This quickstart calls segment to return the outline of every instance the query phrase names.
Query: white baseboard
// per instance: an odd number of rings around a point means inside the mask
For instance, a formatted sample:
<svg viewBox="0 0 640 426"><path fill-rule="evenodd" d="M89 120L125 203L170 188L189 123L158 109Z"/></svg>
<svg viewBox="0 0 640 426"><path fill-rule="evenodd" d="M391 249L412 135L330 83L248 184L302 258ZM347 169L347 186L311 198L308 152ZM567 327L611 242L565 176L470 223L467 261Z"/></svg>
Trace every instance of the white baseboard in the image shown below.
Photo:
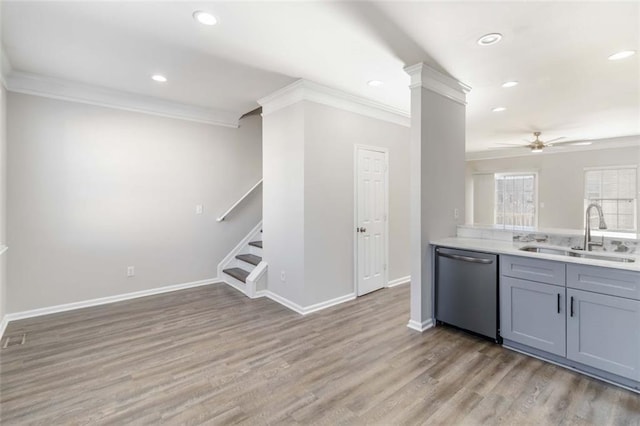
<svg viewBox="0 0 640 426"><path fill-rule="evenodd" d="M302 315L306 315L315 312L355 299L356 297L355 293L352 293L332 299L312 305L304 307L281 296L268 290L263 290L256 293L256 297L264 296Z"/></svg>
<svg viewBox="0 0 640 426"><path fill-rule="evenodd" d="M268 290L263 290L257 294L268 298L292 310L301 315L305 315L303 307L279 295Z"/></svg>
<svg viewBox="0 0 640 426"><path fill-rule="evenodd" d="M220 281L228 285L238 291L247 296L246 288L246 284L230 276L224 276Z"/></svg>
<svg viewBox="0 0 640 426"><path fill-rule="evenodd" d="M407 327L411 329L419 332L423 332L433 327L434 323L433 319L430 319L426 320L421 323L413 320L409 320Z"/></svg>
<svg viewBox="0 0 640 426"><path fill-rule="evenodd" d="M0 322L0 341L2 340L4 333L8 324L9 319L8 321L7 315L4 315L1 321Z"/></svg>
<svg viewBox="0 0 640 426"><path fill-rule="evenodd" d="M404 276L406 277L402 277L389 281L387 285L388 288L397 286L410 283L411 277L409 276Z"/></svg>
<svg viewBox="0 0 640 426"><path fill-rule="evenodd" d="M329 300L312 305L304 308L304 315L324 309L349 301L353 300L357 297L355 293L351 293L346 295L345 295Z"/></svg>
<svg viewBox="0 0 640 426"><path fill-rule="evenodd" d="M14 313L10 313L5 315L6 322L63 312L89 307L107 304L148 296L170 292L195 287L213 284L223 282L216 277L215 278L168 286L117 295L99 298L42 308Z"/></svg>

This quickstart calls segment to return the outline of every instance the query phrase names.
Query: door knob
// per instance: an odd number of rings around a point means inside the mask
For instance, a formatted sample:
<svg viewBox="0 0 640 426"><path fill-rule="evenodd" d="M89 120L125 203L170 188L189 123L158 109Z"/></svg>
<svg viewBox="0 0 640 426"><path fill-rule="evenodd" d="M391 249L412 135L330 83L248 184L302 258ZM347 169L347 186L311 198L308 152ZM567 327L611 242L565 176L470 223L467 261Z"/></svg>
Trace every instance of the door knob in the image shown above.
<svg viewBox="0 0 640 426"><path fill-rule="evenodd" d="M366 232L366 228L362 227L361 226L358 230L358 232L362 233Z"/></svg>

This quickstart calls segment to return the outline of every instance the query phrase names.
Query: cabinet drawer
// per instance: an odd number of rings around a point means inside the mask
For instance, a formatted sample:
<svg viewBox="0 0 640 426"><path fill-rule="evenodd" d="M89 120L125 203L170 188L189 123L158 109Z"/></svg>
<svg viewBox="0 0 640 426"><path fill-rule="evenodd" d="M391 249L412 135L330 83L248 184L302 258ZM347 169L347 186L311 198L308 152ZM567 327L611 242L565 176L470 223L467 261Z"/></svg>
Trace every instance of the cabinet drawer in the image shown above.
<svg viewBox="0 0 640 426"><path fill-rule="evenodd" d="M631 271L619 270L610 268L571 264L567 264L567 286L571 288L604 294L623 297L636 300L640 300L640 273Z"/></svg>
<svg viewBox="0 0 640 426"><path fill-rule="evenodd" d="M507 256L501 256L500 260L501 264L501 275L534 281L550 284L564 286L565 284L565 263L536 259L532 259L527 257Z"/></svg>

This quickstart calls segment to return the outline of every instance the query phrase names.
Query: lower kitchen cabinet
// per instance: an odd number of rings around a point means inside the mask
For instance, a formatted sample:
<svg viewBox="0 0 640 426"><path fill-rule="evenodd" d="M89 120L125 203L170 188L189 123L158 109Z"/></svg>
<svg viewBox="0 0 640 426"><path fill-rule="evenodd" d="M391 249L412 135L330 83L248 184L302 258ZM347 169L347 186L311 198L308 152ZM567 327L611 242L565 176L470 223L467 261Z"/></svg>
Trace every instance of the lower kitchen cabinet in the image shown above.
<svg viewBox="0 0 640 426"><path fill-rule="evenodd" d="M564 357L566 353L565 287L502 276L500 286L501 336L506 339Z"/></svg>
<svg viewBox="0 0 640 426"><path fill-rule="evenodd" d="M635 380L640 382L640 301L607 295L572 289L567 289L567 358L595 368Z"/></svg>

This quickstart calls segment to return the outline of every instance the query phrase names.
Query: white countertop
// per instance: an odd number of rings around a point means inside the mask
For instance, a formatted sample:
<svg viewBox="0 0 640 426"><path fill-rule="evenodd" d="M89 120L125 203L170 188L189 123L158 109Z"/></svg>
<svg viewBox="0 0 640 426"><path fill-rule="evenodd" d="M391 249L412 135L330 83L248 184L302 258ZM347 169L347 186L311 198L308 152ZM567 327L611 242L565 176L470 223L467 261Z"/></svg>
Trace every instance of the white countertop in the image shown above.
<svg viewBox="0 0 640 426"><path fill-rule="evenodd" d="M429 242L434 245L451 248L462 249L518 256L580 264L605 267L640 272L640 255L633 255L622 253L617 253L594 251L593 254L605 256L616 256L636 259L632 263L593 259L559 255L520 251L519 248L526 246L537 246L562 249L566 250L567 248L532 242L514 242L484 239L452 237Z"/></svg>

